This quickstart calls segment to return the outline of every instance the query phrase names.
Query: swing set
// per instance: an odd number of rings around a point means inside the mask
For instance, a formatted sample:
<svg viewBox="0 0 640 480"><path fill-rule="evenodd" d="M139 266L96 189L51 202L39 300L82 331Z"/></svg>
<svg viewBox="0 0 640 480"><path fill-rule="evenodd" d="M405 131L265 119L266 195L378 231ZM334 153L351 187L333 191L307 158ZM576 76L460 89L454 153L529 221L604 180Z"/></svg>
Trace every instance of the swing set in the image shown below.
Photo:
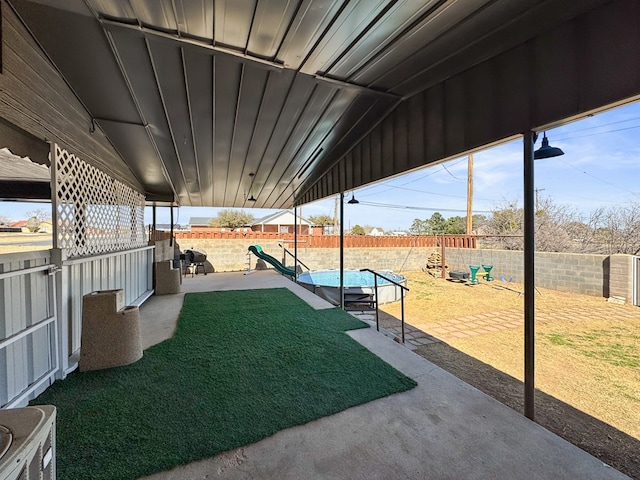
<svg viewBox="0 0 640 480"><path fill-rule="evenodd" d="M490 264L481 264L480 266L468 264L471 275L469 279L469 285L475 285L479 284L478 277L483 278L488 282L495 280L495 279L491 274L492 269L494 268L493 261L493 248L490 249ZM519 297L524 294L524 290L520 290L507 286L514 281L514 277L511 273L507 281L506 275L500 272L499 277L502 282L508 285L502 285L498 284L494 285L494 288L505 289L517 293ZM513 272L512 263L513 261L511 257L509 261L510 271ZM534 287L536 292L541 296L541 293L536 286ZM483 272L480 272L480 268L482 268Z"/></svg>
<svg viewBox="0 0 640 480"><path fill-rule="evenodd" d="M495 278L492 274L492 270L494 269L493 254L493 248L490 248L490 258L488 263L482 263L479 265L472 265L470 261L465 263L462 257L462 253L458 248L458 254L460 258L459 264L467 264L470 272L462 271L450 271L450 278L457 281L466 282L470 285L477 285L480 283L479 279L483 278L487 282L491 282L495 280ZM508 281L504 273L500 273L499 277L502 282L507 284L513 282L514 277L511 273ZM520 294L523 293L519 291L504 285L495 285L495 288L501 288L513 291Z"/></svg>

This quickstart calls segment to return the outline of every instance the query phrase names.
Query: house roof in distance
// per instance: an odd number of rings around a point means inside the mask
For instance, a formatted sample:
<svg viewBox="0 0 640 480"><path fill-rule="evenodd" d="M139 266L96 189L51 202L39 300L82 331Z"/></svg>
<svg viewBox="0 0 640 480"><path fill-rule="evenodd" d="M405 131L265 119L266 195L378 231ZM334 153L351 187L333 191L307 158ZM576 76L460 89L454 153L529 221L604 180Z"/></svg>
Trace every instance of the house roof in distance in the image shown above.
<svg viewBox="0 0 640 480"><path fill-rule="evenodd" d="M209 225L211 221L215 217L191 217L189 221L189 225L194 226L209 226Z"/></svg>
<svg viewBox="0 0 640 480"><path fill-rule="evenodd" d="M255 220L249 225L274 224L283 224L292 225L294 222L294 215L293 210L287 209L289 210L282 210ZM298 224L311 225L311 222L298 215Z"/></svg>

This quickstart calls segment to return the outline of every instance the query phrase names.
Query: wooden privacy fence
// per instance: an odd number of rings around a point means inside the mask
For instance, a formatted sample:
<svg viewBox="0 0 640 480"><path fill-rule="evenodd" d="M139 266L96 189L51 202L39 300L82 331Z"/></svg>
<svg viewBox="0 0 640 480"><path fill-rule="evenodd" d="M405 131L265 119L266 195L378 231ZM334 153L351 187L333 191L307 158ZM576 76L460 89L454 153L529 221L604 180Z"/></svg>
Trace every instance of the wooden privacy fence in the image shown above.
<svg viewBox="0 0 640 480"><path fill-rule="evenodd" d="M379 247L383 248L404 247L441 247L443 242L445 247L468 248L477 248L477 237L465 235L421 236L384 236L344 235L344 244L345 248L374 248ZM278 241L292 245L294 241L294 235L290 233L273 233L249 231L245 232L239 231L174 231L174 236L178 243L183 239L216 239L225 240L234 239L239 240L244 239L251 240ZM336 235L298 235L298 246L308 248L338 248L340 244L340 237ZM151 231L150 240L166 240L170 238L170 231Z"/></svg>

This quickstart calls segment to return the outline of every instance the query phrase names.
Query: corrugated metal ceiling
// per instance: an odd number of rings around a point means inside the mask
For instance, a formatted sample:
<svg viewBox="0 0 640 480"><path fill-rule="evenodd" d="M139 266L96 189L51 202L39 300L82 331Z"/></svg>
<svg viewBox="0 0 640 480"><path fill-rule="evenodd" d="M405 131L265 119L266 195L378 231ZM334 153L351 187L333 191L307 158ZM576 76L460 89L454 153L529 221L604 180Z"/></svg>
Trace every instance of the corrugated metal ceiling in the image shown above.
<svg viewBox="0 0 640 480"><path fill-rule="evenodd" d="M433 0L429 1L367 0L37 0L9 0L145 188L149 199L198 206L289 208L307 188L306 180L321 177L323 165L332 165L397 106L399 101L508 49L546 29L602 2L594 0L575 2L547 0ZM371 181L363 175L361 183Z"/></svg>

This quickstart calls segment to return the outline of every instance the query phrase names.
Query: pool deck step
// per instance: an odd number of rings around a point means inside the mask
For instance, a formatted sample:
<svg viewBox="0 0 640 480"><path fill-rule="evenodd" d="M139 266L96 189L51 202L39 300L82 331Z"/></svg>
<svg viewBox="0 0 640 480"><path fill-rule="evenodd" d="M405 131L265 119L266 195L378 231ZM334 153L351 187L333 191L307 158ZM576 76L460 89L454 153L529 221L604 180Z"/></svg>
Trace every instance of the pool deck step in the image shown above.
<svg viewBox="0 0 640 480"><path fill-rule="evenodd" d="M367 310L365 309L376 310L376 301L374 293L369 294L365 293L345 293L344 298L344 304L346 309Z"/></svg>

